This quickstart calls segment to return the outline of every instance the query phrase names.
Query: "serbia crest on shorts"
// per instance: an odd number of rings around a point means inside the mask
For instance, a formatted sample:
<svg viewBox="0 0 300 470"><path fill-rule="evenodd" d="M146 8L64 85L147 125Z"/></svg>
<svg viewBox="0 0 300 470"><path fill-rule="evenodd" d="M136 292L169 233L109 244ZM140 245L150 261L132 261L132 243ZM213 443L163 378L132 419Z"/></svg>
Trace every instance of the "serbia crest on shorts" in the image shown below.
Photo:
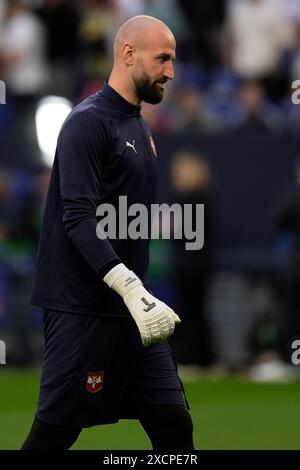
<svg viewBox="0 0 300 470"><path fill-rule="evenodd" d="M101 390L103 386L103 381L104 371L88 371L87 374L86 386L86 390L91 393L95 393Z"/></svg>

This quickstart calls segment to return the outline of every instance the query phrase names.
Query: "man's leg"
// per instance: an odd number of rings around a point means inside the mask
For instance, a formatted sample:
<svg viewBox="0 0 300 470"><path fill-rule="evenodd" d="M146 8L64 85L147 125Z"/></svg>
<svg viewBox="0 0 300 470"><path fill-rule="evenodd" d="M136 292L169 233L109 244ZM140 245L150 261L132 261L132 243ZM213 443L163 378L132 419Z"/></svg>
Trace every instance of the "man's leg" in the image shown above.
<svg viewBox="0 0 300 470"><path fill-rule="evenodd" d="M164 451L169 450L181 452L194 450L193 437L193 425L191 417L189 413L184 405L159 405L155 406L145 406L139 410L139 420L151 441L153 450L158 451Z"/></svg>
<svg viewBox="0 0 300 470"><path fill-rule="evenodd" d="M81 431L81 428L59 426L45 423L35 418L32 427L28 436L21 449L19 450L67 450L75 443Z"/></svg>

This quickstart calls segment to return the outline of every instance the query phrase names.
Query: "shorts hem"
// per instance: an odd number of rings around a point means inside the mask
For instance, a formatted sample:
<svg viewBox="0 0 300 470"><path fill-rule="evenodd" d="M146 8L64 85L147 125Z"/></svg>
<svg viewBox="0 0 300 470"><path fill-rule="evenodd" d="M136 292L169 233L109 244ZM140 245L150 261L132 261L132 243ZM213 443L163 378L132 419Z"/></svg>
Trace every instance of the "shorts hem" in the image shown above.
<svg viewBox="0 0 300 470"><path fill-rule="evenodd" d="M83 420L79 422L73 422L67 417L58 417L57 419L53 419L46 416L41 416L37 413L35 413L36 418L44 423L57 426L74 427L86 428L95 426L100 425L110 424L114 424L118 422L120 418L114 417L109 418L109 417L103 418L99 417L98 419L92 420Z"/></svg>
<svg viewBox="0 0 300 470"><path fill-rule="evenodd" d="M130 405L126 410L122 411L122 409L118 412L118 416L114 415L114 416L99 417L92 420L88 420L72 421L67 417L63 416L55 418L54 419L50 417L42 415L42 417L37 411L35 414L36 418L43 422L57 426L76 427L86 428L95 426L99 425L112 424L118 423L119 420L123 419L134 420L138 420L138 413L137 408L143 407L166 406L181 405L189 409L186 405L185 400L173 400L171 401L165 401L157 403L151 402L136 403L136 404L130 407Z"/></svg>

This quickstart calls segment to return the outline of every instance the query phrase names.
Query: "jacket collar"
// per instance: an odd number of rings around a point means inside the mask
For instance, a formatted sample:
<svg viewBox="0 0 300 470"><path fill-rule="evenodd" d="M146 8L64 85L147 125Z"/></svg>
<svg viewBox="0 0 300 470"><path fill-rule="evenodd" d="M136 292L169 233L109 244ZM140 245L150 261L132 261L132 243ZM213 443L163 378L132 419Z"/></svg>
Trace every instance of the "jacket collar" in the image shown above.
<svg viewBox="0 0 300 470"><path fill-rule="evenodd" d="M120 95L109 85L107 81L105 81L103 87L99 93L105 98L116 105L118 109L124 112L125 113L132 115L139 115L140 113L141 108L140 106L134 105L126 100Z"/></svg>

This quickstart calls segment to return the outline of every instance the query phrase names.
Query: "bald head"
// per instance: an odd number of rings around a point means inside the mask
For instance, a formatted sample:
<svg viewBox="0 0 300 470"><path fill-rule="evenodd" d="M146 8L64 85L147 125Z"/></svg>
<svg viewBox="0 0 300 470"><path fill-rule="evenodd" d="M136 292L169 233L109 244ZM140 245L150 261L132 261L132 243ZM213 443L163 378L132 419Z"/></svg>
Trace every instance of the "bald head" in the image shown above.
<svg viewBox="0 0 300 470"><path fill-rule="evenodd" d="M175 41L173 34L166 24L160 20L150 16L140 15L129 19L122 25L116 35L114 42L114 51L115 55L119 55L123 47L127 42L137 47L143 47L152 42L156 37L164 37L166 36Z"/></svg>
<svg viewBox="0 0 300 470"><path fill-rule="evenodd" d="M110 85L129 101L139 104L142 100L155 104L162 100L164 91L164 84L169 80L173 79L174 75L173 63L175 56L176 41L172 32L163 22L150 16L140 15L130 19L123 24L116 35L114 43L114 66L109 81Z"/></svg>

